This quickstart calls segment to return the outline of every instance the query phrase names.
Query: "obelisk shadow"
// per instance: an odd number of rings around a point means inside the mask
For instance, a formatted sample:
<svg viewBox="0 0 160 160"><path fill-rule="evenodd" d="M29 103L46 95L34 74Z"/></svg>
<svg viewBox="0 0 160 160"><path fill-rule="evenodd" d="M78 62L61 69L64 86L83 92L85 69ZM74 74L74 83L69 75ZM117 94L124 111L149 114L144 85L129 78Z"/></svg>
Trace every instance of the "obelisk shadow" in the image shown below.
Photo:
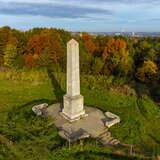
<svg viewBox="0 0 160 160"><path fill-rule="evenodd" d="M50 78L53 89L53 91L56 97L56 100L61 103L61 107L62 107L63 101L63 96L65 93L65 92L62 88L60 84L54 74L52 69L48 68L47 67L47 71L49 78Z"/></svg>

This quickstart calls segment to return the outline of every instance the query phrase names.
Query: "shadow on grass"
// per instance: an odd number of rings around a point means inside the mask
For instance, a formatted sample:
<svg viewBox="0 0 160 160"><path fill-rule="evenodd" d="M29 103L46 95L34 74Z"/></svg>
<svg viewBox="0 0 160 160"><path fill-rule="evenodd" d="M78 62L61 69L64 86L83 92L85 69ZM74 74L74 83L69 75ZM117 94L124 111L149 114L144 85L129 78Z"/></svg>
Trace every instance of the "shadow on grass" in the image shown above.
<svg viewBox="0 0 160 160"><path fill-rule="evenodd" d="M50 79L53 87L53 91L56 97L57 101L61 103L62 105L63 101L63 98L62 98L65 93L63 89L62 89L60 84L53 73L53 70L49 68L47 68L47 72Z"/></svg>
<svg viewBox="0 0 160 160"><path fill-rule="evenodd" d="M136 92L137 97L136 100L137 107L142 116L146 119L147 119L147 111L145 107L142 102L143 101L145 96L150 94L149 93L147 86L139 82L137 82L136 84L135 82L134 89Z"/></svg>

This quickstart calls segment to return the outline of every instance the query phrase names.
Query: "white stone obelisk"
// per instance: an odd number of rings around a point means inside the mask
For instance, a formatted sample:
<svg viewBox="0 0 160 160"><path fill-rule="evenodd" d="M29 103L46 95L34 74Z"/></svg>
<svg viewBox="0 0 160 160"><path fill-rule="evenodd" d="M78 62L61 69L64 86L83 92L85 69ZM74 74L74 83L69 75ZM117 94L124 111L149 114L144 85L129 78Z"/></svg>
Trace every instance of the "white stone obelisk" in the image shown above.
<svg viewBox="0 0 160 160"><path fill-rule="evenodd" d="M77 41L73 39L67 43L67 93L63 98L63 106L62 115L70 121L73 122L71 121L77 120L84 116L85 116L85 112L83 104L84 104L82 95L80 95L80 80L79 61L79 45Z"/></svg>

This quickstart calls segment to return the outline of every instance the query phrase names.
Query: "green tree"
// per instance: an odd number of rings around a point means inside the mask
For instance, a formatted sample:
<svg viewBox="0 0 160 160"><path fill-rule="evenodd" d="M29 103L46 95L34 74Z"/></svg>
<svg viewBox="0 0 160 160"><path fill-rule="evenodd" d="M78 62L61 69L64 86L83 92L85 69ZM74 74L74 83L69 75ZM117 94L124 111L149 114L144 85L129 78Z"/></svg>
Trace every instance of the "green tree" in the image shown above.
<svg viewBox="0 0 160 160"><path fill-rule="evenodd" d="M100 57L95 57L95 62L93 66L93 70L95 74L100 74L105 63L105 61Z"/></svg>

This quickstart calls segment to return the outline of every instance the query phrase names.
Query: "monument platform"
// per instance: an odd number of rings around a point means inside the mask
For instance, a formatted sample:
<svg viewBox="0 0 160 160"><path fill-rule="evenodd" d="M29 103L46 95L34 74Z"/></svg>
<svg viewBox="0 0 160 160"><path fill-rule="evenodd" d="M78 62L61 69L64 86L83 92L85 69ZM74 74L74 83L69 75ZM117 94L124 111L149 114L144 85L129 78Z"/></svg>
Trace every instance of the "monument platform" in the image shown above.
<svg viewBox="0 0 160 160"><path fill-rule="evenodd" d="M106 121L110 122L109 121L110 119L100 110L96 108L86 106L84 107L87 115L89 116L83 117L82 118L76 121L72 122L69 121L61 115L61 112L62 110L59 103L51 105L47 109L47 116L49 116L54 119L54 123L55 125L59 130L59 135L64 138L71 141L75 141L79 139L91 137L92 138L98 139L103 134L108 132L108 128L106 125Z"/></svg>

